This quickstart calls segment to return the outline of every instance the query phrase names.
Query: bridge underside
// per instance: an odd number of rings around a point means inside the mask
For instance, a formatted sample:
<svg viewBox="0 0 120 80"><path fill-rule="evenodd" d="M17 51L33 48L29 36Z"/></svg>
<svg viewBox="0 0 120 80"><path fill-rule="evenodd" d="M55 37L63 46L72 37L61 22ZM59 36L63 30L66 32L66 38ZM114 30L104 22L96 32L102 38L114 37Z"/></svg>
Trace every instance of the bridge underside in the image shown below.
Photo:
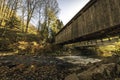
<svg viewBox="0 0 120 80"><path fill-rule="evenodd" d="M120 0L90 0L90 2L82 9L60 30L56 35L55 41L57 41L54 43L59 44L63 44L61 45L67 44L79 42L89 41L88 42L92 40L100 40L106 38L117 36L119 36L120 34Z"/></svg>
<svg viewBox="0 0 120 80"><path fill-rule="evenodd" d="M108 38L116 36L120 36L120 24L118 25L116 25L103 30L101 30L97 32L92 33L87 35L85 35L81 37L76 38L72 40L70 40L66 42L61 43L61 45L74 43L78 42L87 41L93 40L97 40L105 38Z"/></svg>

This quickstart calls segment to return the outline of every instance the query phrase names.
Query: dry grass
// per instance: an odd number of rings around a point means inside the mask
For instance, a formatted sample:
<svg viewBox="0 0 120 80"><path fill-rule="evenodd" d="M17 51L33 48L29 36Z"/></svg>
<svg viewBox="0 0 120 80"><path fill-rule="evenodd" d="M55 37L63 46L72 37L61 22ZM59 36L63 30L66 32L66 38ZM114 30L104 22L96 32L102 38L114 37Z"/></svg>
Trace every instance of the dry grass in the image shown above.
<svg viewBox="0 0 120 80"><path fill-rule="evenodd" d="M101 46L97 49L101 52L100 53L99 55L105 57L106 57L114 55L120 55L120 42L116 42L112 45Z"/></svg>

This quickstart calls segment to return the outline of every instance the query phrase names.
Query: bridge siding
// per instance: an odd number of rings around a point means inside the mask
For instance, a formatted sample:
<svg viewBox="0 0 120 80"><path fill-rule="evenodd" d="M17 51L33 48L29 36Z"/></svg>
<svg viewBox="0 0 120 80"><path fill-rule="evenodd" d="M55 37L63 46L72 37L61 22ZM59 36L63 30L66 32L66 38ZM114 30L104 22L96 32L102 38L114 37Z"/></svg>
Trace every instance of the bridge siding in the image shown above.
<svg viewBox="0 0 120 80"><path fill-rule="evenodd" d="M59 33L56 37L56 43L60 43L67 42L69 40L73 40L79 37L85 37L85 35L99 31L113 26L116 25L120 24L120 0L96 0L97 2L95 3L89 8L84 12L82 12L82 14L75 19L72 20L71 24L70 24Z"/></svg>

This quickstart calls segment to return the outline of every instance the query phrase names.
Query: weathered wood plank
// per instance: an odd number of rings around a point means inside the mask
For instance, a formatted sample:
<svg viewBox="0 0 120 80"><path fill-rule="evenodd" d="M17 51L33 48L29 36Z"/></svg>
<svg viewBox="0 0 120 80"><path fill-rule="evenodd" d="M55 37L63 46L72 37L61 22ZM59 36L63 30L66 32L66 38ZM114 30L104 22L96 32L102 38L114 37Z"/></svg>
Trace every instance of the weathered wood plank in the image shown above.
<svg viewBox="0 0 120 80"><path fill-rule="evenodd" d="M94 36L93 32L94 33L99 32L102 36L104 32L105 33L105 28L106 29L112 28L116 25L120 25L120 0L96 0L96 2L90 6L89 5L89 4L93 3L90 1L92 3L90 3L86 6L85 7L82 11L81 11L70 21L69 25L65 26L65 27L60 33L59 31L59 35L56 35L60 37L56 37L56 41L59 42L57 43L64 42L76 39L77 38L85 37L86 35L90 35ZM103 31L101 30L104 30L104 31ZM101 31L103 32L101 32L99 31ZM87 10L86 8L87 7ZM87 40L87 37L86 38Z"/></svg>

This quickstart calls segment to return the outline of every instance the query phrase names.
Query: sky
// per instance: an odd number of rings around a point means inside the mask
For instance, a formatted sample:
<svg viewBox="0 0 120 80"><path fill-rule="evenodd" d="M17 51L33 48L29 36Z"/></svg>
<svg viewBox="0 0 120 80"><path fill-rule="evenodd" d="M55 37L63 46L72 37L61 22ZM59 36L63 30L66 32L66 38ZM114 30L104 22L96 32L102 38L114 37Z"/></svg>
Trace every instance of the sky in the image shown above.
<svg viewBox="0 0 120 80"><path fill-rule="evenodd" d="M56 0L58 1L59 9L60 7L60 12L58 14L58 18L62 21L63 21L64 26L65 25L78 13L90 0ZM36 26L37 26L37 21L36 20L32 20L31 23Z"/></svg>
<svg viewBox="0 0 120 80"><path fill-rule="evenodd" d="M64 25L68 23L75 15L76 14L91 0L58 0L59 7L60 9L60 13L58 15L59 19L62 20Z"/></svg>

